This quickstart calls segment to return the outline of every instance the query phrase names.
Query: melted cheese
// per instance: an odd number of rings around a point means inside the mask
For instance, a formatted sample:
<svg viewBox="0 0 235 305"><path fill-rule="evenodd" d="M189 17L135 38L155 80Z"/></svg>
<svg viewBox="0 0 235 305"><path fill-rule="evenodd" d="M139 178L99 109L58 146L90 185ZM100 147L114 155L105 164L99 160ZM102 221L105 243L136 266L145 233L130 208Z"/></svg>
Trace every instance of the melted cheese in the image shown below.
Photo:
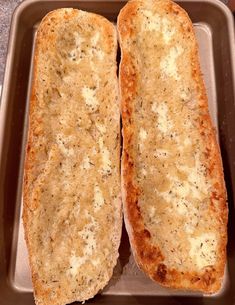
<svg viewBox="0 0 235 305"><path fill-rule="evenodd" d="M104 198L101 190L99 186L97 185L95 185L94 190L94 207L95 211L97 211L103 206L105 201L104 202Z"/></svg>
<svg viewBox="0 0 235 305"><path fill-rule="evenodd" d="M147 171L143 168L142 168L141 172L145 177L147 175Z"/></svg>
<svg viewBox="0 0 235 305"><path fill-rule="evenodd" d="M69 54L69 60L73 61L73 62L78 64L81 60L83 58L80 58L81 53L80 49L81 51L81 46L84 41L85 41L78 32L74 32L73 34L74 36L75 44L75 48L70 51Z"/></svg>
<svg viewBox="0 0 235 305"><path fill-rule="evenodd" d="M91 165L90 163L90 159L89 156L85 156L87 157L84 157L82 164L81 163L80 168L87 170L90 169Z"/></svg>
<svg viewBox="0 0 235 305"><path fill-rule="evenodd" d="M161 159L162 158L166 158L170 156L170 152L168 150L160 149L156 149L154 152L154 156L156 156L156 157Z"/></svg>
<svg viewBox="0 0 235 305"><path fill-rule="evenodd" d="M190 203L185 199L181 199L183 200L178 200L177 202L175 201L173 202L174 208L174 210L178 213L182 215L187 215L187 212L188 214L190 207Z"/></svg>
<svg viewBox="0 0 235 305"><path fill-rule="evenodd" d="M172 214L172 215L177 213L177 214L181 216L186 217L186 219L184 222L184 228L187 233L193 233L200 219L200 211L194 207L190 200L184 199L186 198L181 198L177 197L173 192L173 194L169 194L169 192L160 193L156 190L159 196L160 196L169 204L172 206L167 208L168 213Z"/></svg>
<svg viewBox="0 0 235 305"><path fill-rule="evenodd" d="M86 244L83 251L86 256L92 255L93 252L96 248L97 247L95 235L95 229L94 231L95 225L95 221L94 221L84 226L83 230L79 232L79 234L84 241L86 241Z"/></svg>
<svg viewBox="0 0 235 305"><path fill-rule="evenodd" d="M162 31L164 42L167 44L169 44L173 37L174 37L175 33L175 29L172 25L170 21L166 18L163 18L161 19L162 23Z"/></svg>
<svg viewBox="0 0 235 305"><path fill-rule="evenodd" d="M181 78L178 72L177 60L179 56L183 53L183 48L180 46L177 46L170 48L168 55L165 56L160 62L160 67L162 74L175 79L178 80Z"/></svg>
<svg viewBox="0 0 235 305"><path fill-rule="evenodd" d="M151 218L154 217L156 210L157 209L153 206L150 206L148 210L149 214L149 215Z"/></svg>
<svg viewBox="0 0 235 305"><path fill-rule="evenodd" d="M141 152L144 148L144 141L145 141L147 137L147 133L145 129L141 128L140 127L139 136L139 148Z"/></svg>
<svg viewBox="0 0 235 305"><path fill-rule="evenodd" d="M105 134L106 133L106 129L105 125L101 124L97 122L95 122L95 124L98 130L101 134Z"/></svg>
<svg viewBox="0 0 235 305"><path fill-rule="evenodd" d="M79 54L77 49L75 48L73 49L69 52L69 58L68 56L69 60L70 60L74 62L78 63L82 60L79 58L78 59Z"/></svg>
<svg viewBox="0 0 235 305"><path fill-rule="evenodd" d="M104 52L101 50L97 49L93 49L92 52L93 56L95 56L99 59L98 60L102 61L104 58Z"/></svg>
<svg viewBox="0 0 235 305"><path fill-rule="evenodd" d="M101 260L98 258L93 258L91 261L92 264L94 264L92 265L96 267L100 265L101 264Z"/></svg>
<svg viewBox="0 0 235 305"><path fill-rule="evenodd" d="M173 123L168 114L168 107L165 103L161 102L163 103L154 103L152 106L151 110L157 114L157 126L160 131L164 133L168 133L173 127Z"/></svg>
<svg viewBox="0 0 235 305"><path fill-rule="evenodd" d="M204 196L206 196L209 187L206 183L205 178L199 171L197 165L193 168L189 168L187 167L186 166L188 175L187 180L183 181L180 181L178 177L172 176L168 176L168 178L171 183L171 191L169 192L163 192L159 193L162 198L169 203L178 204L180 200L184 199L189 196L189 197L193 197L194 199L203 200Z"/></svg>
<svg viewBox="0 0 235 305"><path fill-rule="evenodd" d="M197 224L199 215L199 211L194 207L190 201L185 199L180 199L182 200L174 201L173 200L174 211L175 211L181 215L188 216L186 217L190 218L190 222L192 226L190 229L188 226L188 230L189 230L193 229L196 224ZM187 223L186 223L187 225L189 224Z"/></svg>
<svg viewBox="0 0 235 305"><path fill-rule="evenodd" d="M142 13L145 18L141 24L142 26L141 30L144 31L160 31L161 29L161 19L159 15L157 14L153 14L151 11L147 10L142 10Z"/></svg>
<svg viewBox="0 0 235 305"><path fill-rule="evenodd" d="M70 267L69 271L71 275L75 277L77 274L78 270L81 265L85 263L86 259L83 255L82 257L75 256L74 251L70 258L69 265L70 263Z"/></svg>
<svg viewBox="0 0 235 305"><path fill-rule="evenodd" d="M96 32L94 36L92 36L90 41L91 43L91 48L89 50L90 56L96 56L100 61L104 59L104 53L97 45L100 39L100 32Z"/></svg>
<svg viewBox="0 0 235 305"><path fill-rule="evenodd" d="M86 105L92 109L94 111L96 111L98 109L99 103L98 99L96 97L96 90L90 88L86 86L82 88L82 95L85 101Z"/></svg>
<svg viewBox="0 0 235 305"><path fill-rule="evenodd" d="M78 32L74 32L75 44L77 49L80 49L82 44L85 40L85 39L81 37L81 36Z"/></svg>
<svg viewBox="0 0 235 305"><path fill-rule="evenodd" d="M63 82L69 84L72 82L72 84L74 79L76 79L77 75L77 74L73 72L70 72L69 74L63 77ZM59 93L63 96L65 96L65 94L63 92Z"/></svg>
<svg viewBox="0 0 235 305"><path fill-rule="evenodd" d="M70 265L70 267L69 271L72 276L76 276L79 271L79 269L83 264L87 262L87 261L91 262L94 260L90 258L94 253L97 247L96 239L95 237L97 229L97 224L94 218L95 217L90 216L90 218L91 222L84 226L84 228L79 232L78 233L79 235L83 240L86 244L83 248L83 256L76 256L74 251L73 251L69 261ZM96 261L98 260L94 259L95 263L98 262Z"/></svg>
<svg viewBox="0 0 235 305"><path fill-rule="evenodd" d="M180 94L180 98L184 100L185 101L189 99L189 93L185 92L187 91L181 90Z"/></svg>
<svg viewBox="0 0 235 305"><path fill-rule="evenodd" d="M180 165L176 166L181 170L188 175L187 182L185 182L185 184L187 183L187 188L188 188L191 195L193 197L197 199L202 200L204 196L208 193L209 186L205 176L204 168L200 160L199 159L199 154L195 155L195 166L193 167L189 167L184 165Z"/></svg>
<svg viewBox="0 0 235 305"><path fill-rule="evenodd" d="M98 42L100 39L100 32L96 32L94 36L91 37L91 44L92 46L96 46Z"/></svg>
<svg viewBox="0 0 235 305"><path fill-rule="evenodd" d="M142 13L144 17L145 17L141 23L141 31L155 31L161 33L166 44L169 44L175 34L175 30L171 23L169 19L162 17L158 14L157 13L153 14L151 11L147 10L142 10Z"/></svg>
<svg viewBox="0 0 235 305"><path fill-rule="evenodd" d="M215 264L216 260L216 256L217 244L216 237L214 233L205 233L199 236L189 238L190 246L190 250L189 254L190 256L193 260L198 268L201 269L207 266L209 266Z"/></svg>
<svg viewBox="0 0 235 305"><path fill-rule="evenodd" d="M96 239L97 229L97 223L94 218L95 217L89 216L90 220L90 222L84 226L82 230L78 232L78 235L82 238L85 243L85 245L83 248L83 256L76 256L74 251L73 251L69 261L70 265L69 272L72 276L76 276L78 273L81 266L88 261L90 262L94 261L91 258L95 252L95 251L97 247Z"/></svg>
<svg viewBox="0 0 235 305"><path fill-rule="evenodd" d="M102 137L100 137L99 140L99 146L102 159L102 166L101 170L104 175L110 174L112 170L111 167L112 164L110 160L110 153L108 149L104 146L104 142Z"/></svg>
<svg viewBox="0 0 235 305"><path fill-rule="evenodd" d="M76 216L74 217L79 217L80 211L80 204L81 203L77 202L76 203L73 207L73 214ZM66 205L66 202L65 203Z"/></svg>
<svg viewBox="0 0 235 305"><path fill-rule="evenodd" d="M192 140L188 138L184 139L184 143L183 141L184 146L188 146L192 145Z"/></svg>
<svg viewBox="0 0 235 305"><path fill-rule="evenodd" d="M145 129L141 128L140 127L139 135L140 141L144 141L147 137L147 133Z"/></svg>
<svg viewBox="0 0 235 305"><path fill-rule="evenodd" d="M73 145L69 144L72 143L74 141L73 136L66 136L62 134L57 134L56 137L56 142L61 152L64 156L73 156L74 154L74 149L72 148L69 147Z"/></svg>
<svg viewBox="0 0 235 305"><path fill-rule="evenodd" d="M160 192L156 189L158 196L162 198L167 203L171 205L170 212L178 213L180 215L185 216L190 220L185 222L185 228L186 232L191 233L193 232L200 218L200 210L191 203L191 198L193 201L197 200L201 201L207 196L209 187L205 177L204 169L199 159L199 155L195 155L195 166L191 167L176 165L179 170L184 172L187 176L187 180L182 180L178 177L173 175L167 177L171 184L169 189L171 191Z"/></svg>
<svg viewBox="0 0 235 305"><path fill-rule="evenodd" d="M174 189L174 194L179 198L183 198L187 197L190 193L191 190L190 185L187 181L180 182L176 179L173 178L172 181L173 181Z"/></svg>

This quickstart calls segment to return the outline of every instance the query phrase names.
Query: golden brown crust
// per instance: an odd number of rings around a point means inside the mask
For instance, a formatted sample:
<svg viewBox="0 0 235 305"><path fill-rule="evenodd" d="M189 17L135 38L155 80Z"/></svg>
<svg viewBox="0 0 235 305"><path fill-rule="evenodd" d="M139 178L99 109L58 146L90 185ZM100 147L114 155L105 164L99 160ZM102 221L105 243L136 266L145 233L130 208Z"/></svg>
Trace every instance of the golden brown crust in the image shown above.
<svg viewBox="0 0 235 305"><path fill-rule="evenodd" d="M76 301L83 301L92 297L107 284L112 274L118 255L122 222L119 180L119 151L120 147L119 138L119 130L118 93L116 73L116 51L117 47L115 27L103 17L73 9L60 9L51 12L43 19L38 30L34 58L34 69L30 104L28 142L25 162L23 194L24 207L23 212L23 220L31 270L35 301L39 305L57 305L70 303ZM53 67L53 58L60 77L63 72L68 72L64 79L75 67L75 63L68 64L68 70L63 63L63 53L59 60L55 51L56 38L61 37L57 32L61 25L66 26L67 22L75 28L74 32L65 31L69 36L68 41L75 34L80 22L80 18L84 18L83 29L80 29L80 33L86 32L86 26L90 29L92 25L96 34L98 28L101 32L100 37L101 42L94 60L96 65L93 69L101 66L99 56L103 56L102 61L104 77L99 81L99 71L95 70L92 75L102 88L104 81L106 87L97 92L97 100L101 100L102 91L109 90L99 107L100 112L110 116L105 120L96 110L96 114L90 107L85 117L93 116L94 121L99 118L101 131L95 130L92 137L84 126L88 120L81 121L81 130L86 136L84 140L80 138L77 128L71 128L67 120L62 127L68 130L68 137L79 137L74 142L83 141L82 149L87 149L79 152L79 148L69 157L59 149L59 145L53 137L52 123L54 113L42 115L43 111L50 112L46 97L46 90L51 90L50 99L55 94L55 101L56 105L52 111L64 114L63 109L59 112L60 103L66 103L61 107L68 108L73 101L69 98L62 100L62 93L58 91L64 86L65 80L61 83L60 87L53 86L43 87L44 80L48 75L46 70ZM98 190L98 201L105 202L105 207L92 213L92 196L79 213L89 214L81 230L81 224L85 218L83 214L72 226L63 229L74 208L67 207L67 213L63 208L63 198L53 199L60 190L54 191L50 190L46 192L52 197L46 202L41 199L45 190L51 181L48 177L54 169L56 174L52 177L55 181L55 188L57 179L63 173L56 171L67 159L68 163L74 158L74 167L78 166L77 171L83 172L82 179L77 182L77 193L86 192L83 180L87 179L89 183L93 183ZM98 223L98 218L103 218L102 213L107 213L107 220L104 228L97 229L98 234L104 234L103 239L109 239L109 250L103 248L100 252L103 260L102 265L98 262L98 267L91 265L92 257L88 257L87 272L74 276L69 272L73 267L65 255L69 249L62 249L61 255L65 258L60 263L56 262L58 255L53 258L53 252L57 251L64 243L73 250L69 254L75 261L75 268L79 263L79 254L74 254L81 249L76 249L77 235L82 234L87 234L86 225L92 226L92 231L97 230L94 224ZM92 145L90 152L95 148L94 159L97 163L96 171L90 176L100 175L95 182L88 179L85 170L81 169L80 156L88 156L88 150ZM111 147L113 155L109 158L114 162L108 161L108 174L101 176L100 171L102 156L102 148L108 154L107 148ZM36 230L40 226L36 223L41 216L42 223L47 221L46 217L51 217L47 210L54 203L54 211L47 227L40 228L46 235ZM76 115L75 120L83 114L80 108L87 109L84 100L80 97L77 101L78 106L73 109ZM63 222L54 224L57 228L53 234L53 228L56 215L61 215ZM108 140L108 135L102 134L102 129L113 130L112 139ZM90 279L86 278L88 269L96 270L94 278ZM59 264L53 275L48 276L54 262ZM108 147L95 147L98 135L102 139L101 144ZM105 185L111 182L115 184L110 191ZM43 62L42 57L45 53L49 57L48 62ZM59 236L64 234L63 230L68 233L62 242ZM79 89L70 88L70 92L78 94ZM91 75L91 69L87 65L78 69L87 69ZM83 278L90 282L80 287ZM91 36L90 40L94 39L94 45L98 40L97 36ZM74 176L68 183L72 184L78 178ZM77 69L76 77L82 82L84 77L79 78ZM105 113L108 107L104 104L109 102L109 112ZM87 136L95 143L89 144ZM67 175L71 175L72 169L68 169ZM103 190L104 199L99 199ZM60 267L65 262L65 271ZM69 149L75 149L73 142ZM41 248L35 248L41 241ZM42 266L46 272L39 271ZM64 191L64 197L70 191ZM61 211L57 211L57 207L61 206ZM85 166L92 166L95 164L91 163ZM51 234L47 240L47 232ZM41 253L45 253L45 259L43 258ZM45 240L38 241L45 236ZM89 224L89 219L94 221ZM95 183L99 183L99 189ZM69 194L73 197L77 194ZM56 221L62 221L58 217ZM90 235L93 243L93 235ZM101 266L102 272L98 271ZM58 133L62 130L56 129ZM108 254L103 253L105 249ZM76 99L73 105L76 106ZM109 233L109 228L113 228ZM60 279L60 283L56 277Z"/></svg>
<svg viewBox="0 0 235 305"><path fill-rule="evenodd" d="M214 293L220 289L223 276L226 258L227 228L227 216L228 212L226 200L226 195L221 158L215 134L209 114L208 107L208 103L199 63L198 48L196 42L192 24L186 12L171 0L148 1L134 0L127 3L120 13L118 19L118 29L122 58L119 72L120 80L121 102L123 125L122 186L124 210L124 217L134 255L137 262L141 269L155 281L165 286L180 289L198 290L208 293ZM215 266L210 266L204 269L203 274L194 270L185 272L169 267L163 263L165 258L162 252L161 247L151 242L151 234L146 227L138 203L142 191L136 180L135 171L136 157L134 132L135 126L133 122L133 118L135 109L135 101L138 97L138 84L141 77L141 68L136 63L131 52L131 48L128 43L132 40L136 40L137 34L133 25L138 15L138 10L143 7L146 9L147 4L155 11L160 11L170 15L174 15L182 21L182 33L192 41L191 60L191 69L192 73L191 77L194 81L196 85L196 89L200 97L198 102L201 112L198 121L197 127L206 146L205 155L206 162L205 166L212 177L217 177L211 196L210 210L214 217L218 217L220 236L217 260ZM213 199L220 203L215 207Z"/></svg>

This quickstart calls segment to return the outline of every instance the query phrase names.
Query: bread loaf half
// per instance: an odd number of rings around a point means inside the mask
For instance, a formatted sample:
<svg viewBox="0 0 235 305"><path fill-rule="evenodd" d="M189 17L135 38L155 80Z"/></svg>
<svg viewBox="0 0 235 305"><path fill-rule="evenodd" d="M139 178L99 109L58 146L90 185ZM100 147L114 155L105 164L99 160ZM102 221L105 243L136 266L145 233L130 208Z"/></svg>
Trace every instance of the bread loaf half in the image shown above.
<svg viewBox="0 0 235 305"><path fill-rule="evenodd" d="M208 293L216 292L220 288L225 266L227 234L227 211L226 194L220 153L208 109L208 102L199 64L198 48L192 24L186 12L171 0L138 0L127 3L118 16L118 28L121 50L120 80L123 126L122 184L124 205L124 216L132 247L138 265L155 281L165 286L182 289L198 290Z"/></svg>
<svg viewBox="0 0 235 305"><path fill-rule="evenodd" d="M118 97L118 85L116 73L117 66L116 61L117 43L116 30L110 22L101 16L73 9L59 9L48 14L40 24L37 34L34 62L34 75L30 105L28 145L25 165L23 218L27 245L29 254L35 300L38 305L60 305L77 301L84 301L92 297L108 283L117 260L122 224L120 193L120 133L120 117Z"/></svg>

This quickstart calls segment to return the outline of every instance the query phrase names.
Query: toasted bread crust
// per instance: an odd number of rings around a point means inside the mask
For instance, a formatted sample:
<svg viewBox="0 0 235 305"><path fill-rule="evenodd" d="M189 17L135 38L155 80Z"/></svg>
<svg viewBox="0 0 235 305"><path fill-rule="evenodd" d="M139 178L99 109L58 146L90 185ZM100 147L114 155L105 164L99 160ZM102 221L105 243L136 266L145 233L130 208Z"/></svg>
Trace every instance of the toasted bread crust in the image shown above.
<svg viewBox="0 0 235 305"><path fill-rule="evenodd" d="M80 301L84 301L92 297L107 284L112 275L113 269L116 264L121 233L122 221L121 202L119 186L119 160L120 150L118 88L116 73L116 57L117 43L115 27L103 17L73 9L59 9L49 13L42 21L37 32L36 46L34 58L34 72L30 104L28 141L25 163L23 194L24 201L23 220L31 270L35 301L39 305L60 305ZM78 40L77 51L71 51L68 68L63 66L63 53L59 59L55 46L62 38L58 32L62 24L65 28L65 35L70 35L64 43L75 44L73 36L78 28L81 32L91 31L91 26L100 31L100 38L94 35L94 46L89 48L95 53L98 38L104 42L97 50L94 69L99 69L101 58L105 75L99 75L99 70L91 71L87 65L75 69L73 59L79 62L78 55L81 54L81 65L83 58ZM101 114L88 103L87 109L83 98L77 99L77 103L73 101L72 94L81 94L73 83L82 69L87 69L95 81L100 76L104 79L98 79L97 100L103 102L98 106ZM100 261L93 261L93 248L88 249L88 259L80 259L81 251L90 245L83 241L89 237L93 246L95 237L97 237L96 246L101 235L104 240L109 239L108 249L96 249L96 255L101 255ZM49 73L50 69L55 69L59 77L64 77L61 87L49 88L54 93L48 96L51 100L46 99L47 90L43 82L48 79L52 82L52 77ZM70 113L71 118L62 122L62 130L50 127L58 122L72 102L74 107ZM65 189L64 182L71 185L75 184L75 189L80 197L70 206L71 201L61 203L64 199L72 197L77 198L71 189ZM66 81L64 73L70 74L74 68L75 73L70 81L71 98L65 97L68 93L64 88ZM67 137L72 139L70 143L61 143L63 139L56 142L54 132L61 133L67 130ZM101 158L108 155L108 148L112 148L112 155L109 155L108 165L103 166ZM90 183L94 189L94 199L86 193ZM77 126L70 128L71 121L78 121L80 133ZM70 168L63 173L60 169L66 163ZM85 263L85 271L79 270L79 275L74 268L83 268L81 262ZM80 108L90 110L85 113L87 119L83 120L83 114ZM78 85L82 82L89 86L84 80L85 74L80 77ZM83 156L91 158L82 163L78 164ZM45 193L52 198L46 201L42 199ZM103 228L98 227L102 224L102 217L107 217ZM96 200L101 206L92 207L92 202ZM64 190L56 189L56 181L60 181L59 188L64 187ZM54 113L50 110L51 102L55 103ZM81 149L74 147L80 140L82 144ZM75 213L86 213L81 216L74 219ZM99 141L97 137L102 138L99 148L95 147ZM82 173L80 178L76 178L76 171ZM59 194L63 195L57 202L55 198ZM94 174L86 174L87 167ZM44 53L49 62L43 62ZM58 112L58 119L54 121L54 115ZM106 95L102 101L101 95L104 91ZM42 228L37 218L41 217ZM76 29L71 33L71 25ZM76 244L78 236L81 244ZM94 275L89 279L88 272ZM81 206L75 207L79 200ZM52 256L57 250L59 255ZM100 129L95 128L96 121ZM71 180L70 175L74 171L74 175ZM87 219L84 224L84 218L87 214ZM94 121L88 120L90 115ZM50 205L54 209L50 213ZM37 246L41 239L41 247ZM54 263L55 271L51 271ZM89 121L91 126L85 126ZM47 222L48 216L48 222L47 226L42 225ZM89 234L86 228L91 228ZM83 192L87 199L83 199ZM66 254L72 255L70 259ZM61 109L60 103L64 103ZM112 189L108 187L113 184ZM87 280L87 284L82 283ZM66 51L62 48L61 52Z"/></svg>
<svg viewBox="0 0 235 305"><path fill-rule="evenodd" d="M186 12L171 0L146 1L134 0L128 2L121 11L118 18L118 30L122 56L119 73L120 80L121 102L123 124L122 187L124 211L124 217L132 248L137 264L150 278L164 286L179 289L185 289L202 291L206 293L214 293L220 289L223 276L226 259L227 227L227 218L228 210L226 200L226 191L224 182L222 164L219 149L209 113L207 98L199 63L198 49L192 24ZM153 243L152 236L154 232L150 232L146 226L140 202L141 195L146 191L140 186L141 182L137 179L136 172L138 153L136 149L136 131L137 127L135 119L136 112L137 102L142 90L141 83L143 62L135 58L139 50L137 44L140 34L141 20L139 13L142 9L156 12L162 16L167 16L177 19L181 27L181 32L176 32L180 37L184 36L186 40L190 41L191 47L190 51L191 69L191 79L195 86L198 98L198 106L202 111L197 117L197 130L203 145L201 153L207 160L204 165L207 169L207 177L214 177L212 190L210 192L210 200L208 211L212 217L218 220L216 227L219 233L219 238L217 246L215 263L198 271L192 266L191 270L178 269L177 264L171 268L164 262L174 260L174 253L167 257L159 244ZM171 78L169 77L167 86L171 86ZM149 72L148 79L155 76ZM217 200L217 207L213 203L213 199ZM170 99L175 99L173 92ZM153 45L158 43L152 40ZM163 235L158 237L164 239Z"/></svg>

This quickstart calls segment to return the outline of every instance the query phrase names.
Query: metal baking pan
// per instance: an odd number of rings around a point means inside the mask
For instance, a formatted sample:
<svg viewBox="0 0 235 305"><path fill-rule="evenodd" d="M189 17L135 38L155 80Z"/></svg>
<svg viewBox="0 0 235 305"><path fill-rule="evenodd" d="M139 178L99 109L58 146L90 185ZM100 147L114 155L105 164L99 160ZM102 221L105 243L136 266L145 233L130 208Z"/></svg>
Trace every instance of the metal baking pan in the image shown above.
<svg viewBox="0 0 235 305"><path fill-rule="evenodd" d="M182 0L178 2L189 14L193 22L199 44L201 65L206 85L211 116L218 133L222 155L228 194L229 209L228 246L228 259L223 286L219 293L209 296L198 293L179 291L163 288L149 280L136 266L132 257L126 232L124 227L120 249L120 256L112 278L110 282L103 292L87 303L97 304L130 305L140 304L179 305L203 305L235 305L235 216L234 205L235 179L235 106L234 102L235 74L235 63L233 58L235 54L233 21L232 16L227 7L217 0ZM28 108L28 99L30 87L35 30L42 17L51 10L62 7L74 7L102 14L115 23L119 10L127 1L109 0L104 1L92 0L71 1L57 0L26 0L14 12L11 28L2 98L0 118L0 217L0 305L25 305L34 304L28 262L27 253L23 236L23 229L21 219L22 196L21 192L22 176L22 162L24 158Z"/></svg>

